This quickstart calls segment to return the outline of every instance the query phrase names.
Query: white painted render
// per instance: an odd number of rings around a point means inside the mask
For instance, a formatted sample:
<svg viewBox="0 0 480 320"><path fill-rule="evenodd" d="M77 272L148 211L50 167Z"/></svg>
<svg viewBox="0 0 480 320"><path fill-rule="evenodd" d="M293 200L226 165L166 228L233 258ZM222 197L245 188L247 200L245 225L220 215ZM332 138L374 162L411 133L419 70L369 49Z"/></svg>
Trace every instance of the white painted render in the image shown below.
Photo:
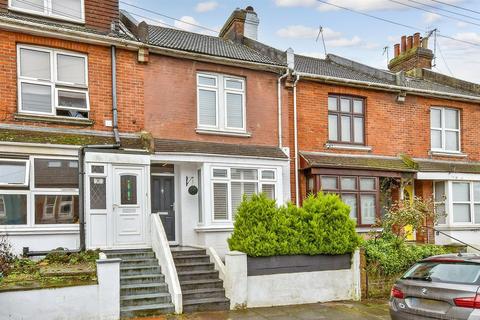
<svg viewBox="0 0 480 320"><path fill-rule="evenodd" d="M21 291L0 292L0 319L21 320L27 319L46 320L68 320L72 319L81 320L99 319L104 320L119 320L120 312L120 259L101 259L97 261L97 269L98 285L77 286L61 288Z"/></svg>

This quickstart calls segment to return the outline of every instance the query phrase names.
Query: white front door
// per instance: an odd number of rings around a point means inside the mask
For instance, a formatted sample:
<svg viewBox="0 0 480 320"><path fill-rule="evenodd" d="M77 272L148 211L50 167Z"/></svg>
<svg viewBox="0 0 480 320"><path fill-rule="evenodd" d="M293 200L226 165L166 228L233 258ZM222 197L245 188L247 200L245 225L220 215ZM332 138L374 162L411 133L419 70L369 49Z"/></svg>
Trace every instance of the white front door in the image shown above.
<svg viewBox="0 0 480 320"><path fill-rule="evenodd" d="M114 247L138 247L147 244L146 230L147 226L147 215L145 206L146 202L145 177L145 169L137 167L127 167L113 166L113 215L114 237L113 241Z"/></svg>

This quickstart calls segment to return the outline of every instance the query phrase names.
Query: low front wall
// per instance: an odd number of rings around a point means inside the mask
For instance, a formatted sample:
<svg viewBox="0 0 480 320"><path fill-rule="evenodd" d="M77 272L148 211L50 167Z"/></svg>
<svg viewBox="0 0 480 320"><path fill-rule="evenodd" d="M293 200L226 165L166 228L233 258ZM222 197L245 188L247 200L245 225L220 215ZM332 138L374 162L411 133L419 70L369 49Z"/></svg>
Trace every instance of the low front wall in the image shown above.
<svg viewBox="0 0 480 320"><path fill-rule="evenodd" d="M97 268L98 284L94 285L49 289L21 291L0 292L0 319L19 320L33 319L38 320L88 320L92 319L111 320L115 320L119 319L120 313L120 289L119 285L120 269L120 259L102 259L97 261Z"/></svg>
<svg viewBox="0 0 480 320"><path fill-rule="evenodd" d="M282 268L283 262L280 262L278 270L273 270L269 274L265 274L269 268L255 268L253 272L248 267L249 263L246 255L239 252L231 252L226 255L225 261L226 265L225 284L226 294L231 302L231 309L250 307L263 307L310 303L345 300L360 300L360 259L359 252L355 252L350 259L348 254L348 268L344 268L346 256L314 256L309 259L304 256L298 260L298 271L293 270L293 266L289 265L293 258L285 257L287 266ZM270 257L269 261L281 260L281 257Z"/></svg>
<svg viewBox="0 0 480 320"><path fill-rule="evenodd" d="M46 231L10 232L6 232L0 231L0 236L6 236L8 243L12 245L12 250L15 255L21 255L24 247L28 247L30 251L49 251L60 247L72 250L78 249L79 245L79 233L77 229L76 231L71 231L65 232L59 231L56 233L51 231L45 232Z"/></svg>

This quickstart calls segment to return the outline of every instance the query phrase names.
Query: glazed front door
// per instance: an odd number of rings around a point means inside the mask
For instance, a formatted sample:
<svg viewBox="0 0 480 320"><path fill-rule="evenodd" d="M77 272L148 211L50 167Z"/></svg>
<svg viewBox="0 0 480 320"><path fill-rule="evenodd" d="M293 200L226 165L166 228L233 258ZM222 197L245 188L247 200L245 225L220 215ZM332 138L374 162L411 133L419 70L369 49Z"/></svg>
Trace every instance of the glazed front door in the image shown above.
<svg viewBox="0 0 480 320"><path fill-rule="evenodd" d="M175 241L175 215L174 204L175 200L174 187L174 176L151 176L152 207L152 214L159 214L164 227L167 238L170 241Z"/></svg>
<svg viewBox="0 0 480 320"><path fill-rule="evenodd" d="M113 167L114 181L113 221L114 227L114 247L137 247L146 244L146 215L144 211L144 204L146 197L144 186L144 168L126 167Z"/></svg>

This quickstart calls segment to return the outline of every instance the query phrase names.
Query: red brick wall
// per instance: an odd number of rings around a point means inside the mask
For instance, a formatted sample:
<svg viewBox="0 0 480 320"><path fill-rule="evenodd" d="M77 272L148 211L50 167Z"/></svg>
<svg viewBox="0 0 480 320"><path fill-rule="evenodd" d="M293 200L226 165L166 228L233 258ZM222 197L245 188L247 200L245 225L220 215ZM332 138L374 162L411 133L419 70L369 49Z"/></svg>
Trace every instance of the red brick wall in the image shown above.
<svg viewBox="0 0 480 320"><path fill-rule="evenodd" d="M424 199L433 200L433 181L426 181L416 180L414 187L416 196ZM433 229L428 229L434 227L433 221L426 221L425 225L430 228L427 228L421 232L417 232L416 238L417 242L426 243L434 243L435 235Z"/></svg>
<svg viewBox="0 0 480 320"><path fill-rule="evenodd" d="M11 124L56 127L63 127L78 128L69 126L46 123L21 122L14 119L14 115L17 111L17 65L16 48L17 44L30 44L73 51L88 54L89 68L89 75L90 119L94 121L93 125L84 129L109 131L113 128L104 126L104 120L112 120L111 77L111 61L110 48L67 41L9 32L0 30L0 121ZM119 131L130 132L136 132L142 130L144 125L143 106L143 65L136 63L136 53L123 50L117 50L117 74L119 122Z"/></svg>
<svg viewBox="0 0 480 320"><path fill-rule="evenodd" d="M448 160L471 160L480 161L480 150L477 145L480 134L480 103L469 103L440 99L429 98L407 95L405 103L396 103L396 94L379 91L345 87L310 82L300 81L298 85L297 99L299 128L298 132L299 150L344 153L354 153L393 156L404 153L413 157L443 159L439 157L429 156L430 146L430 106L442 106L461 109L461 151L466 154L468 158L442 157ZM335 150L325 148L328 139L327 106L327 98L329 93L363 96L366 100L365 128L366 138L366 146L372 147L372 152L358 152Z"/></svg>
<svg viewBox="0 0 480 320"><path fill-rule="evenodd" d="M145 71L145 127L155 137L169 139L262 145L278 146L277 81L277 75L273 73L254 71L242 68L231 67L151 54L149 63ZM246 120L247 132L252 133L250 138L200 134L196 133L197 122L196 81L196 74L200 71L213 72L227 74L246 78Z"/></svg>

